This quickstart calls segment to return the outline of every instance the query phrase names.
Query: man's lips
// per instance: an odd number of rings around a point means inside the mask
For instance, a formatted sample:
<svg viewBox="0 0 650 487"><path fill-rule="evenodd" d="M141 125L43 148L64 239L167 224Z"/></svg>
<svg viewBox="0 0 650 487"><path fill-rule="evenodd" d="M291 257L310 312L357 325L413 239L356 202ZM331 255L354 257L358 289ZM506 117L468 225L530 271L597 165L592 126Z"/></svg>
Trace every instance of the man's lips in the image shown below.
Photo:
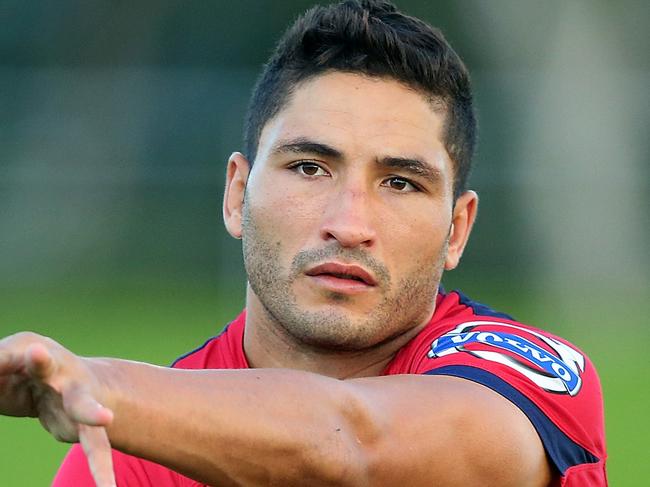
<svg viewBox="0 0 650 487"><path fill-rule="evenodd" d="M353 281L370 286L376 286L377 282L373 275L364 269L356 265L344 264L331 262L318 265L306 271L306 275L314 277L330 277L343 280Z"/></svg>

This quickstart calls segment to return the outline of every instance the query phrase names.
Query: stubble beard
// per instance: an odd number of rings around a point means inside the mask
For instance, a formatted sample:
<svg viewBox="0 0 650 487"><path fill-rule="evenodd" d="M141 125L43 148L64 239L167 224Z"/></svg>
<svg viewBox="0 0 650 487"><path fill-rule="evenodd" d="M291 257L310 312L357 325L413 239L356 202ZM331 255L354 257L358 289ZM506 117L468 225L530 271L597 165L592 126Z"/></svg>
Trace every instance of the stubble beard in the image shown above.
<svg viewBox="0 0 650 487"><path fill-rule="evenodd" d="M273 232L264 232L250 212L250 206L246 200L243 210L243 230L242 237L244 261L249 283L263 307L268 319L299 344L312 350L344 352L357 352L374 348L397 337L422 324L430 317L434 297L442 275L448 242L447 238L434 262L422 262L414 255L410 273L398 283L392 282L388 270L367 252L361 249L347 249L334 242L318 249L303 250L295 256L289 270L281 265L282 245ZM335 257L343 258L350 262L355 262L372 271L383 291L381 301L365 318L353 319L345 310L346 302L353 300L352 296L332 292L326 297L333 303L328 311L311 311L298 305L295 294L291 288L292 283L310 266Z"/></svg>

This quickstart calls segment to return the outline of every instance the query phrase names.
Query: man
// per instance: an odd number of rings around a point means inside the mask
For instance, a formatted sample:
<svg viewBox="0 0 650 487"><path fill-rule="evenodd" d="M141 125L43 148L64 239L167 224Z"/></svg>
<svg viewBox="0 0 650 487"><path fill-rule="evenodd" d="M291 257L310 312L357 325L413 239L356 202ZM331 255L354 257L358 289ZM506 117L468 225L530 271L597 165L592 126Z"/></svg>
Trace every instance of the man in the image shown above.
<svg viewBox="0 0 650 487"><path fill-rule="evenodd" d="M82 443L73 447L55 479L56 486L99 485L318 485L565 486L606 485L601 389L594 368L581 352L568 343L473 302L457 292L439 291L442 272L458 265L477 213L477 195L465 189L475 140L475 122L467 70L438 31L381 1L351 1L310 10L287 31L261 76L253 94L246 125L246 154L234 153L228 162L224 207L225 225L233 237L242 238L248 284L246 310L219 336L177 361L171 369L118 360L80 358L51 340L24 332L0 342L0 411L7 415L34 416L59 440Z"/></svg>

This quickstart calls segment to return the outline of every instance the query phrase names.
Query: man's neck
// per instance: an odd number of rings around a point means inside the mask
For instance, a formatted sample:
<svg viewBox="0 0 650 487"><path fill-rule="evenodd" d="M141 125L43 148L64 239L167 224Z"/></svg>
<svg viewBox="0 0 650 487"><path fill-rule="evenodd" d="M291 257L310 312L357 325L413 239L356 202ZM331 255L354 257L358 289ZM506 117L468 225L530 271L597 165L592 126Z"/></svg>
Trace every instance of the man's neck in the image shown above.
<svg viewBox="0 0 650 487"><path fill-rule="evenodd" d="M299 342L271 317L249 287L247 291L247 312L243 346L249 365L254 368L287 368L306 371L341 379L376 376L381 375L396 353L426 325L426 321L395 337L389 339L376 346L359 351L336 351L319 349Z"/></svg>

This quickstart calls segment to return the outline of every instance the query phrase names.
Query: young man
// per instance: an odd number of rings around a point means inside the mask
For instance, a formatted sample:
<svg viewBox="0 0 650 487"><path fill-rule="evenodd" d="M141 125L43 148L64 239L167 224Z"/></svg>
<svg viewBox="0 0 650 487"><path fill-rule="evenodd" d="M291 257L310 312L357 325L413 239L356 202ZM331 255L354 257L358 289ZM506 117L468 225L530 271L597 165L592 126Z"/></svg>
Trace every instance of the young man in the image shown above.
<svg viewBox="0 0 650 487"><path fill-rule="evenodd" d="M80 358L49 339L26 332L0 341L0 411L7 415L35 415L58 440L76 442L55 479L56 486L111 485L163 486L220 485L606 486L602 401L597 374L585 355L565 341L474 303L459 293L438 290L442 273L457 266L476 217L477 195L465 189L475 140L475 122L466 68L437 30L402 14L387 2L347 1L338 5L313 9L295 23L283 37L254 90L246 125L246 154L234 153L228 162L223 214L228 232L242 240L248 280L246 309L220 336L178 360L171 369L117 360Z"/></svg>

